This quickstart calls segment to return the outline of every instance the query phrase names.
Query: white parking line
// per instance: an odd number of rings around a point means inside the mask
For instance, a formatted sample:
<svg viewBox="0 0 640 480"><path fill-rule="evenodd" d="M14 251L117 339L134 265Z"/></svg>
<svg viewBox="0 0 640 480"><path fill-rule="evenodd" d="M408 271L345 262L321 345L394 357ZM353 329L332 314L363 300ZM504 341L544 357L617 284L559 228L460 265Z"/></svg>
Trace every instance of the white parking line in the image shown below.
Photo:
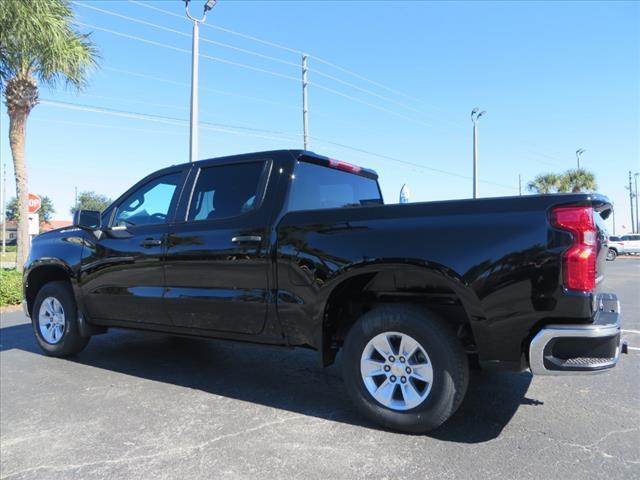
<svg viewBox="0 0 640 480"><path fill-rule="evenodd" d="M627 346L628 351L629 350L640 351L640 348L639 347L635 347Z"/></svg>
<svg viewBox="0 0 640 480"><path fill-rule="evenodd" d="M625 333L640 334L640 331L638 330L633 330L623 329L621 330L624 334Z"/></svg>

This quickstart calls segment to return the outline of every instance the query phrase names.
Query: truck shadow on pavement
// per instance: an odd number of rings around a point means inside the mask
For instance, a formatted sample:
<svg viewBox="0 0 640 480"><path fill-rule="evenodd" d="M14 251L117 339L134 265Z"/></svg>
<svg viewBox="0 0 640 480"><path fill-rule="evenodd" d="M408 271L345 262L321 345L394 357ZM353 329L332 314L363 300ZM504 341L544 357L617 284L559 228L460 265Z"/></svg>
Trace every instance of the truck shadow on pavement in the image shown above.
<svg viewBox="0 0 640 480"><path fill-rule="evenodd" d="M336 364L323 370L318 364L316 352L306 350L264 346L221 341L174 337L165 335L112 329L108 334L94 337L83 352L69 361L118 373L198 390L221 396L259 404L300 414L368 428L379 428L362 417L352 405L342 382L339 356ZM532 378L531 373L509 374L495 374L473 371L465 400L457 412L444 426L428 435L443 441L470 443L481 443L497 438L521 405L539 405L543 403L525 397ZM0 329L0 351L18 349L41 355L41 351L35 341L31 325L22 323ZM79 369L77 381L89 384L95 376L95 372L83 374Z"/></svg>

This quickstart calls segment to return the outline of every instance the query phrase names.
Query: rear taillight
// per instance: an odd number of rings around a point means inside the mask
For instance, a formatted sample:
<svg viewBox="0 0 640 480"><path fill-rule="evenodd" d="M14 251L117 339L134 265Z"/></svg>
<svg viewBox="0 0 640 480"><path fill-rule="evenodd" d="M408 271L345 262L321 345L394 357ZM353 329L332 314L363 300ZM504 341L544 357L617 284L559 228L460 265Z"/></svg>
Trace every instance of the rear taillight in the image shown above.
<svg viewBox="0 0 640 480"><path fill-rule="evenodd" d="M573 233L573 245L563 253L563 283L567 289L583 291L592 291L595 286L596 264L596 228L591 207L557 207L552 212L551 219L554 226Z"/></svg>

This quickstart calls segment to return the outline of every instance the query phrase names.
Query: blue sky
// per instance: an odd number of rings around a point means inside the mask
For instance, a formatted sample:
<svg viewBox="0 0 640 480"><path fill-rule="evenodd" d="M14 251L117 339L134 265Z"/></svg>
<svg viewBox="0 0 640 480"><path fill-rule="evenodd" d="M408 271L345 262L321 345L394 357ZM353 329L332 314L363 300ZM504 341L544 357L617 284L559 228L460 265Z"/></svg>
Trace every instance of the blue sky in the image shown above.
<svg viewBox="0 0 640 480"><path fill-rule="evenodd" d="M201 54L275 73L279 76L202 57L200 119L209 124L200 128L200 158L251 151L302 146L300 51L309 52L309 126L313 151L377 169L386 201L396 203L401 185L409 184L413 201L469 197L471 193L471 108L478 106L488 111L480 126L480 196L517 195L519 173L525 183L540 172L560 172L575 166L575 149L585 148L582 165L596 174L600 190L616 203L618 232L621 224L629 225L628 171L640 172L640 4L636 2L306 2L220 1L201 30ZM50 196L57 210L56 218L68 218L75 187L115 197L144 175L164 166L188 161L188 129L185 122L166 119L188 119L190 64L190 37L74 4L81 30L90 32L102 55L101 68L91 75L89 87L84 93L42 89L42 103L33 110L28 124L27 151L31 191ZM80 2L141 21L189 34L190 23L131 1ZM8 196L15 194L8 138L8 118L3 105L0 150L9 175ZM184 8L181 0L146 3L183 17ZM167 118L139 118L86 111L87 106ZM285 50L211 27L225 28L291 48ZM210 43L219 42L281 60L277 61ZM65 102L83 105L83 111L45 102ZM148 43L109 33L100 28L145 39ZM359 75L355 76L321 61L333 63ZM202 1L193 0L192 10L200 12Z"/></svg>

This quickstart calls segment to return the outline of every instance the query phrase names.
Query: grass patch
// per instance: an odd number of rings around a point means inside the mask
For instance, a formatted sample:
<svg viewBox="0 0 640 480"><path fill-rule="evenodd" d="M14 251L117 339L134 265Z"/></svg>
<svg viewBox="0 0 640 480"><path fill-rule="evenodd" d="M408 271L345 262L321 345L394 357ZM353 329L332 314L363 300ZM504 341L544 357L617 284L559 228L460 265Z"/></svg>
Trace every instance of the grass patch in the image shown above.
<svg viewBox="0 0 640 480"><path fill-rule="evenodd" d="M19 304L22 299L22 274L16 270L0 269L0 306L13 305Z"/></svg>

